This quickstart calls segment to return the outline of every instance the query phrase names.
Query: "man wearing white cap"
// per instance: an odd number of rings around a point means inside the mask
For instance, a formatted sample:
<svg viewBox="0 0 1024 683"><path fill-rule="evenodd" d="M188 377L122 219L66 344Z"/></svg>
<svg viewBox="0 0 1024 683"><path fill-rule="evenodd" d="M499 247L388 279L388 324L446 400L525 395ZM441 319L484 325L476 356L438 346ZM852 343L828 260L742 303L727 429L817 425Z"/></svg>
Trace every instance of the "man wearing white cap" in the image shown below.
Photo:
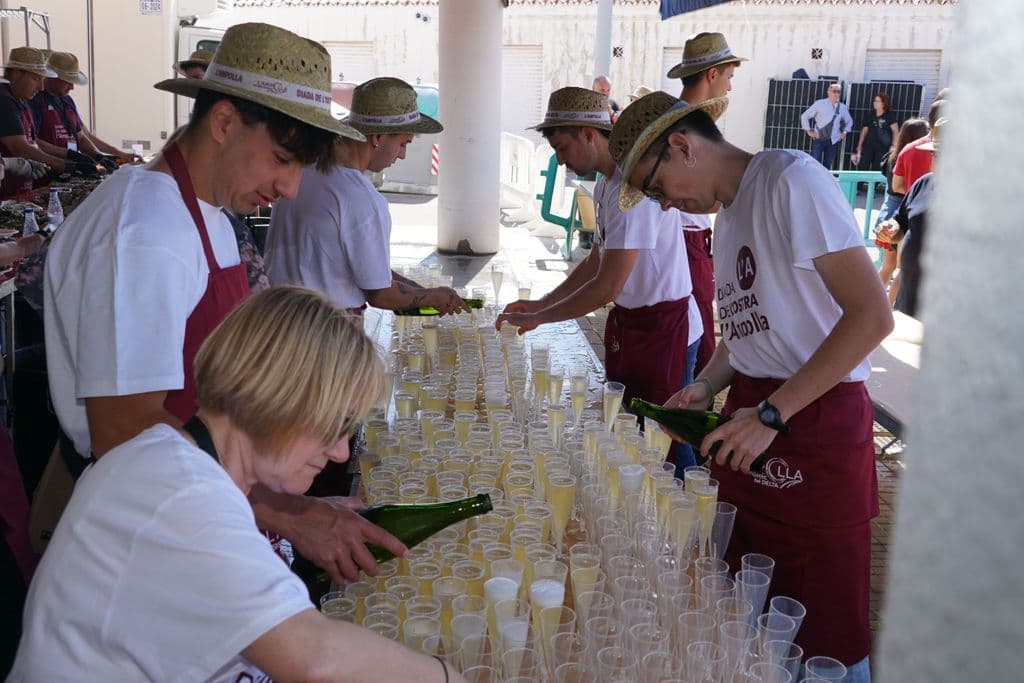
<svg viewBox="0 0 1024 683"><path fill-rule="evenodd" d="M87 157L37 139L36 129L29 102L42 88L44 78L53 77L57 74L46 66L46 57L41 50L28 47L11 49L8 61L4 64L6 80L0 84L0 151L4 156L19 157L43 163L59 172L74 172L86 175L97 175L96 168ZM32 177L16 177L11 173L0 184L0 198L7 198L32 189Z"/></svg>
<svg viewBox="0 0 1024 683"><path fill-rule="evenodd" d="M229 28L204 79L170 79L156 84L156 88L197 99L188 126L146 167L125 166L98 187L68 219L52 241L45 270L44 309L48 373L55 411L64 434L61 452L74 473L157 422L179 426L196 412L196 391L192 362L205 337L250 291L233 229L222 209L246 215L281 198L294 198L304 165L329 168L335 136L363 136L330 116L330 56L320 44L266 24L241 24ZM266 530L287 538L298 551L326 570L338 584L362 566L372 572L376 566L364 543L384 544L400 556L406 549L395 539L350 510L340 510L325 501L255 489L250 497L257 522Z"/></svg>
<svg viewBox="0 0 1024 683"><path fill-rule="evenodd" d="M43 89L30 101L38 138L58 147L80 151L115 170L114 157L127 162L131 157L123 151L99 139L86 128L70 95L75 86L88 84L88 77L80 70L77 56L67 52L52 52L47 63L48 68L55 73L55 77L44 78Z"/></svg>

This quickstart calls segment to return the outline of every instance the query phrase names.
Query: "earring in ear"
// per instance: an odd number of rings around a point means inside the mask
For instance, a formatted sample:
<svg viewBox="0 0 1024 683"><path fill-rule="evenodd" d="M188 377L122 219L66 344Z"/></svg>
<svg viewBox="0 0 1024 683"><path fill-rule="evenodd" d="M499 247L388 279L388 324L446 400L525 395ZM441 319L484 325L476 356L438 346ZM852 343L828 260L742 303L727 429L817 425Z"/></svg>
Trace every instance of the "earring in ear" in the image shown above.
<svg viewBox="0 0 1024 683"><path fill-rule="evenodd" d="M683 158L683 163L685 167L692 168L696 165L696 158L688 153L687 156Z"/></svg>

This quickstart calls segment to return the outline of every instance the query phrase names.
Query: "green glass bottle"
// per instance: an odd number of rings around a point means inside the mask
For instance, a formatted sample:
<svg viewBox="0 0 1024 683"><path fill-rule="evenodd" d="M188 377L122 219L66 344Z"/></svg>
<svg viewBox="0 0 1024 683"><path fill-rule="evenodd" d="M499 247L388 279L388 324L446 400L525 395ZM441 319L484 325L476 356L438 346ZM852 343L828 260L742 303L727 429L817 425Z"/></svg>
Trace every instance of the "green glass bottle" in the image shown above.
<svg viewBox="0 0 1024 683"><path fill-rule="evenodd" d="M630 412L653 419L682 438L694 448L697 464L702 465L717 455L721 442L715 442L711 447L707 458L703 458L699 451L700 446L707 434L729 421L730 417L711 411L684 409L672 409L635 398L630 403ZM767 453L761 453L751 465L751 471L758 472L762 470L767 459Z"/></svg>
<svg viewBox="0 0 1024 683"><path fill-rule="evenodd" d="M481 494L470 498L442 503L415 505L384 505L371 507L363 510L360 514L374 524L383 528L403 542L407 547L412 548L439 531L451 525L472 517L490 512L493 508L489 494ZM387 561L395 557L391 552L372 544L366 545L378 563Z"/></svg>
<svg viewBox="0 0 1024 683"><path fill-rule="evenodd" d="M422 306L412 308L393 311L395 315L404 316L435 316L440 315L440 311L434 307L426 306ZM463 303L470 309L483 309L484 301L480 299L467 298L469 299L463 299Z"/></svg>

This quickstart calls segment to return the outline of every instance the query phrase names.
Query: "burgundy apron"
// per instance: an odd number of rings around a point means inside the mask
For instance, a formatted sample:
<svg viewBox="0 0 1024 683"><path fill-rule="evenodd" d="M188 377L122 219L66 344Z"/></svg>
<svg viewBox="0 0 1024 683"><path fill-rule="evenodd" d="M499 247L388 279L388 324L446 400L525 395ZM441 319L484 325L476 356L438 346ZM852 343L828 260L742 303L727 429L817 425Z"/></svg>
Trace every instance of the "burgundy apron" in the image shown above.
<svg viewBox="0 0 1024 683"><path fill-rule="evenodd" d="M66 105L63 112L57 109L57 105L47 101L43 110L38 133L39 138L58 147L67 148L70 142L74 142L77 148L77 139L76 130L81 126L75 111Z"/></svg>
<svg viewBox="0 0 1024 683"><path fill-rule="evenodd" d="M701 316L703 327L703 332L698 349L694 377L700 372L710 359L716 345L714 329L713 307L714 303L714 271L711 250L711 228L699 231L684 230L684 237L686 245L694 298Z"/></svg>
<svg viewBox="0 0 1024 683"><path fill-rule="evenodd" d="M21 177L8 172L0 183L0 199L8 199L24 193L30 192L33 188L33 181L31 177ZM19 102L19 114L25 137L29 144L34 145L37 137L34 121L31 111L27 106L22 106ZM9 149L0 144L0 153L7 156L14 156Z"/></svg>
<svg viewBox="0 0 1024 683"><path fill-rule="evenodd" d="M685 371L685 352L689 334L688 315L689 296L678 300L661 302L653 305L631 309L616 305L609 311L604 336L606 373L609 380L625 384L624 407L634 396L660 405L680 389Z"/></svg>
<svg viewBox="0 0 1024 683"><path fill-rule="evenodd" d="M213 330L233 309L251 294L244 263L222 269L216 261L208 233L186 165L176 144L171 143L164 149L163 153L199 234L209 270L207 285L203 296L187 319L183 350L184 384L183 389L169 391L164 403L165 409L185 423L197 412L197 396L194 372L194 360L200 346ZM287 561L281 547L281 536L263 531L277 554Z"/></svg>
<svg viewBox="0 0 1024 683"><path fill-rule="evenodd" d="M14 451L6 431L0 428L0 530L27 586L34 572L36 561L31 545L28 527L30 510L29 504Z"/></svg>
<svg viewBox="0 0 1024 683"><path fill-rule="evenodd" d="M807 657L819 655L833 656L846 664L855 664L870 653L869 615L871 556L871 519L879 514L872 428L873 410L863 382L839 384L789 419L790 435L776 437L768 451L769 458L762 473L748 476L714 464L712 475L720 481L719 499L736 505L738 510L732 538L725 560L733 567L739 567L741 555L751 552L765 553L776 560L770 595L789 595L804 604L808 612L797 638ZM754 406L781 386L782 380L751 378L735 372L723 413L729 415L739 408Z"/></svg>
<svg viewBox="0 0 1024 683"><path fill-rule="evenodd" d="M249 296L250 291L244 264L221 268L216 261L208 233L187 168L176 144L170 143L163 153L199 234L209 270L208 281L203 296L187 319L183 351L184 385L182 389L169 391L164 403L164 408L183 422L193 416L197 409L193 362L200 345L220 322L240 303Z"/></svg>

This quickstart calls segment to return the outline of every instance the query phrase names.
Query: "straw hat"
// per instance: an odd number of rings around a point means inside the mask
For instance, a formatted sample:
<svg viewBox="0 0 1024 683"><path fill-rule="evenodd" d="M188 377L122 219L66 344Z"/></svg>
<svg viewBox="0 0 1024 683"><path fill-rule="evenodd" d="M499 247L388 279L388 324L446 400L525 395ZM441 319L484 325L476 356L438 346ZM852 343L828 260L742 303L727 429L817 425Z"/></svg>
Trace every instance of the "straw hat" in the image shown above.
<svg viewBox="0 0 1024 683"><path fill-rule="evenodd" d="M629 95L630 102L636 101L636 100L653 92L654 92L652 88L642 85L636 87L634 91Z"/></svg>
<svg viewBox="0 0 1024 683"><path fill-rule="evenodd" d="M443 126L436 120L420 112L418 107L416 91L411 85L400 79L392 77L380 77L362 83L353 90L351 112L342 121L365 135L376 134L423 133L427 134L438 133L443 130Z"/></svg>
<svg viewBox="0 0 1024 683"><path fill-rule="evenodd" d="M11 49L7 62L3 65L4 69L16 69L40 75L47 78L53 78L58 75L47 66L47 60L42 51L36 48L26 47L20 47Z"/></svg>
<svg viewBox="0 0 1024 683"><path fill-rule="evenodd" d="M214 56L214 53L208 50L199 49L192 52L188 59L182 60L174 64L172 68L177 73L184 77L188 77L186 70L193 66L197 66L208 67Z"/></svg>
<svg viewBox="0 0 1024 683"><path fill-rule="evenodd" d="M364 140L362 134L331 116L330 56L322 45L275 26L258 23L245 23L230 27L226 32L203 78L173 78L155 84L155 88L187 97L196 97L200 90L210 90L253 102L291 117L303 123L357 140Z"/></svg>
<svg viewBox="0 0 1024 683"><path fill-rule="evenodd" d="M628 179L638 162L654 141L673 125L694 111L701 110L716 120L723 114L728 105L728 97L711 98L695 104L689 104L663 92L655 92L641 98L627 107L622 111L614 128L609 143L609 151L615 162L622 170L623 180L619 196L619 208L625 212L637 205L644 197L643 192L629 184Z"/></svg>
<svg viewBox="0 0 1024 683"><path fill-rule="evenodd" d="M682 55L682 61L673 67L666 75L670 78L684 78L718 65L727 63L747 61L747 58L737 56L733 54L722 33L712 33L704 32L696 35L686 41Z"/></svg>
<svg viewBox="0 0 1024 683"><path fill-rule="evenodd" d="M540 130L552 127L579 126L608 130L612 129L607 97L590 89L575 87L565 87L550 93L545 119L540 124L530 127L531 130Z"/></svg>
<svg viewBox="0 0 1024 683"><path fill-rule="evenodd" d="M89 81L86 75L80 70L78 60L76 56L67 52L53 52L49 55L47 66L56 73L56 78L66 82L78 85L86 85Z"/></svg>

